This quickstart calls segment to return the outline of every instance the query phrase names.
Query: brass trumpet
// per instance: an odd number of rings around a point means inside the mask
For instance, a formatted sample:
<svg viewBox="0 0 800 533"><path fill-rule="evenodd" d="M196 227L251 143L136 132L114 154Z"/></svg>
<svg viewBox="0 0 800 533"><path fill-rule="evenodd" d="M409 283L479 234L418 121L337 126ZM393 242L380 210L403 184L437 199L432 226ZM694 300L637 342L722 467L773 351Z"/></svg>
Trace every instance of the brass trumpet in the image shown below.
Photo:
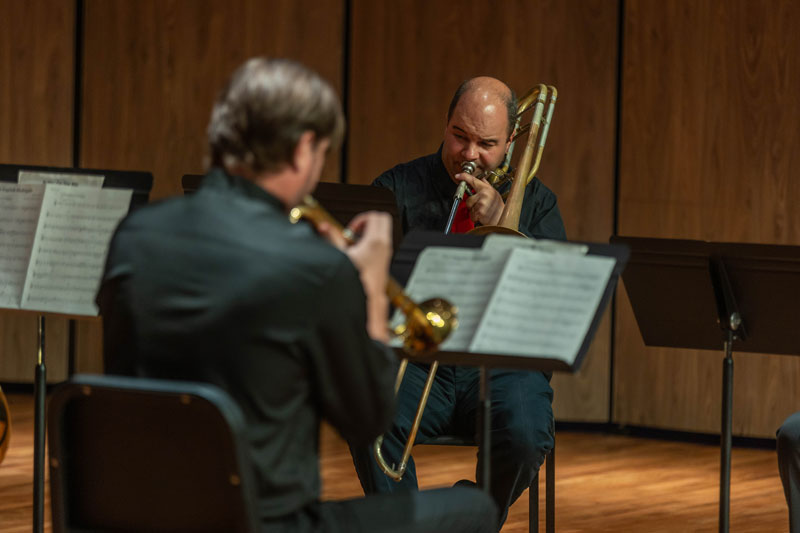
<svg viewBox="0 0 800 533"><path fill-rule="evenodd" d="M433 298L418 304L411 300L397 281L390 277L387 283L386 291L391 303L405 315L406 321L393 329L393 334L402 339L404 351L411 355L428 355L437 351L439 346L458 326L456 306L441 298ZM397 481L401 480L406 468L438 365L438 361L432 363L404 452L399 464L390 466L381 453L382 436L378 437L374 444L374 452L377 462L386 475ZM349 244L355 243L355 237L350 230L342 227L311 195L305 197L301 204L291 209L289 216L291 222L296 223L303 219L307 219L316 227L323 223L327 223L341 234ZM405 357L400 364L395 383L395 395L399 389L409 360Z"/></svg>

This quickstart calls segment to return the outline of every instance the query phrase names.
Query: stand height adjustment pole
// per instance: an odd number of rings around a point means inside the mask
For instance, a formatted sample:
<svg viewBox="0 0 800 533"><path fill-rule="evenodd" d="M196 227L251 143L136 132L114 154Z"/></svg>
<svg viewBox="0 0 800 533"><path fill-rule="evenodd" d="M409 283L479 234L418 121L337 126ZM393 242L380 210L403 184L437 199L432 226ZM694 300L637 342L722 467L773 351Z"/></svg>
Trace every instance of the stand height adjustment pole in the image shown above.
<svg viewBox="0 0 800 533"><path fill-rule="evenodd" d="M721 449L720 480L719 531L725 533L729 532L731 468L732 442L733 372L732 345L736 337L736 333L741 323L741 318L737 311L730 315L729 326L727 330L727 337L724 343L725 356L723 364L722 422L721 433L722 445Z"/></svg>
<svg viewBox="0 0 800 533"><path fill-rule="evenodd" d="M34 387L35 399L34 457L33 502L33 533L42 533L44 529L44 471L45 437L46 432L45 423L46 379L45 354L45 320L44 316L39 316L38 327L38 358L35 373Z"/></svg>

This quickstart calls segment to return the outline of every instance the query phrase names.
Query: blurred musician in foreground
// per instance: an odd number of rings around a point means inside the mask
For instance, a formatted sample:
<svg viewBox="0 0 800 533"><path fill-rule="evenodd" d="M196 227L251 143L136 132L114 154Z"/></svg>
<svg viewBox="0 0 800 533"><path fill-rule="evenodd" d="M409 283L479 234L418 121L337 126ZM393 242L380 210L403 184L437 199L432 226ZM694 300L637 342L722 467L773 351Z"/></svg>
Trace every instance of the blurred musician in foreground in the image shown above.
<svg viewBox="0 0 800 533"><path fill-rule="evenodd" d="M777 449L780 475L782 482L789 511L790 533L800 533L800 412L797 412L787 418L777 433Z"/></svg>
<svg viewBox="0 0 800 533"><path fill-rule="evenodd" d="M332 88L316 74L293 61L256 58L239 67L216 101L208 129L212 165L198 193L149 206L132 214L121 223L113 238L98 301L103 316L106 369L111 373L214 383L228 392L242 408L250 429L251 455L256 472L262 532L490 531L497 516L491 499L476 490L443 490L411 495L398 505L394 498L384 497L321 503L318 440L320 419L325 417L351 444L368 444L389 425L393 412L393 382L397 361L387 348L387 272L391 251L391 219L380 213L359 214L350 226L362 239L350 248L327 227L320 228L321 237L307 224L290 225L286 212L316 187L328 150L338 147L345 127L340 104Z"/></svg>
<svg viewBox="0 0 800 533"><path fill-rule="evenodd" d="M485 181L474 177L500 166L510 145L517 105L513 91L498 79L480 77L465 81L457 90L449 107L443 143L436 153L396 166L380 175L373 183L394 191L405 233L415 229L444 231L458 182L465 181L476 193L462 202L453 224L453 232L467 232L476 224L495 225L505 207L501 194ZM545 373L495 370L491 374L491 494L500 511L499 526L504 523L509 507L529 485L553 444L552 388ZM451 434L474 437L479 395L479 369L470 367L439 367L416 441L422 443L441 434ZM532 238L566 239L555 195L536 178L527 185L518 230ZM427 367L410 364L399 392L394 426L384 437L383 452L389 463L397 462L401 456L427 373ZM359 477L367 494L405 491L417 487L416 473L411 462L402 481L397 483L384 475L366 447L352 450ZM461 171L464 162L475 163L474 176Z"/></svg>

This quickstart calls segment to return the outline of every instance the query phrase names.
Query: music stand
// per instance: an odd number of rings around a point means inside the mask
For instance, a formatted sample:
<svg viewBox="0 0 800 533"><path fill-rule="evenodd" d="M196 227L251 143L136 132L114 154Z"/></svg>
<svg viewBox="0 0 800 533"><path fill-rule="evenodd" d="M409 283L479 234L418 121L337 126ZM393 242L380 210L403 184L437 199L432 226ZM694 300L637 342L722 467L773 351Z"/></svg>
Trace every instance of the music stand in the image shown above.
<svg viewBox="0 0 800 533"><path fill-rule="evenodd" d="M490 415L491 410L489 370L493 368L512 368L527 370L575 372L579 369L601 320L603 312L612 297L617 280L624 268L628 258L628 246L577 242L569 244L585 247L585 255L603 256L613 258L615 262L591 321L574 359L571 363L533 353L525 356L440 350L432 355L411 357L415 361L425 363L436 362L480 367L479 412L478 428L482 469L481 475L482 487L488 493L490 482ZM395 254L391 267L391 273L401 284L405 285L421 252L429 246L449 246L461 248L480 248L486 236L463 234L448 234L426 231L415 231L408 234ZM401 357L409 357L403 351Z"/></svg>
<svg viewBox="0 0 800 533"><path fill-rule="evenodd" d="M38 533L43 532L44 514L44 463L46 430L45 425L46 376L45 357L45 316L59 316L69 319L68 340L68 374L73 373L75 352L74 339L74 321L78 316L58 313L38 312L38 354L34 380L35 409L34 414L34 461L33 532ZM62 174L88 176L104 176L102 188L132 189L132 193L129 212L147 203L153 180L151 173L142 171L131 171L28 165L0 164L0 182L17 183L21 171L25 171L52 174Z"/></svg>
<svg viewBox="0 0 800 533"><path fill-rule="evenodd" d="M371 210L384 211L393 216L393 241L395 249L399 246L402 236L402 228L400 223L394 194L386 188L366 185L324 182L319 182L313 194L318 203L331 213L338 222L345 226L349 223L356 214ZM198 191L202 184L203 175L191 174L182 175L181 183L185 195Z"/></svg>
<svg viewBox="0 0 800 533"><path fill-rule="evenodd" d="M723 349L723 384L721 433L719 531L729 531L732 430L733 351L795 355L800 354L800 334L793 311L800 298L800 247L794 246L707 242L701 241L620 237L612 237L611 242L628 245L631 249L631 256L623 278L642 337L647 346L716 350Z"/></svg>

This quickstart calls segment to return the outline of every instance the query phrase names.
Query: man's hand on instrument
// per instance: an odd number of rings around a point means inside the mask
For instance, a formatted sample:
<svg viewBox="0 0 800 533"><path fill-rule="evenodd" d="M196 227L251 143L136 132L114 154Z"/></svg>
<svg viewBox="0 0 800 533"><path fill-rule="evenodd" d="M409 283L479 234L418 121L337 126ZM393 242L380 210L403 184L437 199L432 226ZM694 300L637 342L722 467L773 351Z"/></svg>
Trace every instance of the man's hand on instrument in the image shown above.
<svg viewBox="0 0 800 533"><path fill-rule="evenodd" d="M480 179L467 173L461 173L454 176L457 181L464 181L474 190L474 194L466 198L466 204L472 220L483 225L497 225L504 208L504 203L499 192L484 179Z"/></svg>
<svg viewBox="0 0 800 533"><path fill-rule="evenodd" d="M330 243L341 251L346 252L348 247L348 243L340 229L327 222L322 222L317 225L316 229L317 233Z"/></svg>
<svg viewBox="0 0 800 533"><path fill-rule="evenodd" d="M355 216L347 227L357 236L357 242L349 247L345 251L352 261L360 271L365 268L373 268L387 272L392 253L392 217L386 212L368 211ZM381 287L382 291L385 283Z"/></svg>

